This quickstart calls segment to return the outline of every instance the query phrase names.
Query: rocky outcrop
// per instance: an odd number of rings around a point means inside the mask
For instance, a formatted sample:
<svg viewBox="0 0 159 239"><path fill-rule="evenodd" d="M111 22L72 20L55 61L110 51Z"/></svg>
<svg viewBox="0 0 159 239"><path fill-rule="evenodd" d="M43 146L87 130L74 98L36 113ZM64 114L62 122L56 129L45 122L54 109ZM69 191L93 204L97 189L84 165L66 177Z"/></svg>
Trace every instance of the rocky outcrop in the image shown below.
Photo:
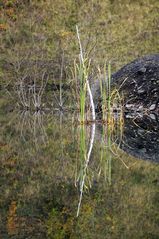
<svg viewBox="0 0 159 239"><path fill-rule="evenodd" d="M137 59L132 62L128 64L112 75L112 88L116 88L119 92L123 99L124 119L124 123L122 131L123 132L122 139L119 140L119 147L129 154L135 157L140 159L144 159L152 161L159 163L159 54L154 54ZM92 88L97 113L101 109L100 86L96 81Z"/></svg>
<svg viewBox="0 0 159 239"><path fill-rule="evenodd" d="M111 80L112 84L112 88L116 87L123 99L123 104L126 110L132 109L134 107L139 108L137 107L142 107L147 108L152 111L157 110L159 101L159 54L155 54L151 55L145 56L144 57L137 59L130 63L126 65L118 71L112 75L112 79ZM100 107L100 87L98 81L93 85L92 90L97 111Z"/></svg>

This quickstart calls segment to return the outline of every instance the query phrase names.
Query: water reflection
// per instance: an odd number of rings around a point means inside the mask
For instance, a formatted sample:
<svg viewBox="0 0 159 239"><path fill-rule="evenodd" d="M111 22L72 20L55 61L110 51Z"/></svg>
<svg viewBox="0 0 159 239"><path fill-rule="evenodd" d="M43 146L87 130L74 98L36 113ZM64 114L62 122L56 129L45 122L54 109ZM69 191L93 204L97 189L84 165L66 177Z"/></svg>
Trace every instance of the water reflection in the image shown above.
<svg viewBox="0 0 159 239"><path fill-rule="evenodd" d="M142 159L150 160L152 161L159 162L159 129L158 116L154 114L150 114L152 115L145 115L141 116L139 115L132 118L130 118L126 117L123 132L123 138L122 143L120 147L129 154L137 158Z"/></svg>
<svg viewBox="0 0 159 239"><path fill-rule="evenodd" d="M20 131L20 136L23 141L27 142L27 138L28 138L30 142L30 138L37 149L40 145L44 144L45 146L47 143L48 139L44 125L44 116L46 122L46 118L43 111L39 111L33 112L33 113L28 110L26 111L22 111L20 114L19 126L18 127Z"/></svg>
<svg viewBox="0 0 159 239"><path fill-rule="evenodd" d="M94 122L91 126L90 137L90 141L88 149L88 154L87 151L85 139L86 136L84 135L86 134L84 125L81 126L80 133L80 153L81 169L78 177L77 182L79 182L80 190L80 194L78 206L77 212L77 216L79 216L79 213L81 205L84 188L85 185L86 187L86 182L85 182L88 171L88 166L90 159L93 147L95 135L95 128L96 126Z"/></svg>
<svg viewBox="0 0 159 239"><path fill-rule="evenodd" d="M137 133L141 136L141 126L149 136L154 133L157 137L158 124L151 118L144 119L140 125L141 118L130 119L126 118L119 123L116 114L111 124L99 124L81 125L77 123L76 117L53 112L49 114L39 111L35 112L24 111L17 114L13 112L6 113L4 118L0 118L3 125L1 139L1 191L0 195L1 199L0 206L1 213L0 224L0 235L4 238L24 238L28 237L32 238L36 237L41 238L83 238L106 238L121 238L123 231L127 238L133 238L135 230L140 230L144 235L148 235L148 230L154 230L154 235L157 235L157 214L155 215L157 207L157 198L158 166L142 160L138 160L123 153L122 149L132 154L132 146L136 145ZM150 227L147 229L147 219ZM127 229L130 225L131 230ZM11 117L13 120L10 124Z"/></svg>

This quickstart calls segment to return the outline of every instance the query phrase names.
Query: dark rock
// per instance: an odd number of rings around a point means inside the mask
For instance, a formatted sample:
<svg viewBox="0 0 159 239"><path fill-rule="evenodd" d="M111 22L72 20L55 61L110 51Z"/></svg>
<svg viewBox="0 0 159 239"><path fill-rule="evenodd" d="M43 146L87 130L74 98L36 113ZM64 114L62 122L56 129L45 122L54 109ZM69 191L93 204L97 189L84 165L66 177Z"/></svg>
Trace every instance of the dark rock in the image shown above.
<svg viewBox="0 0 159 239"><path fill-rule="evenodd" d="M144 108L148 108L152 106L153 103L154 105L155 103L156 107L159 101L159 54L154 54L152 55L144 56L144 57L137 59L130 63L126 65L118 71L116 73L112 74L112 78L111 80L112 84L112 88L116 88L123 97L123 101L124 105L129 104L136 105L140 105L142 104ZM97 112L100 107L101 102L100 93L100 86L98 81L97 80L92 87L92 91L94 96L94 100Z"/></svg>
<svg viewBox="0 0 159 239"><path fill-rule="evenodd" d="M152 161L159 163L159 54L155 54L140 58L128 64L112 75L111 83L112 82L111 88L116 88L123 97L124 111L125 109L122 140L120 139L119 143L119 147L125 151L129 154L135 157L140 159L144 159ZM92 87L93 96L96 108L96 111L101 110L100 86L97 80Z"/></svg>

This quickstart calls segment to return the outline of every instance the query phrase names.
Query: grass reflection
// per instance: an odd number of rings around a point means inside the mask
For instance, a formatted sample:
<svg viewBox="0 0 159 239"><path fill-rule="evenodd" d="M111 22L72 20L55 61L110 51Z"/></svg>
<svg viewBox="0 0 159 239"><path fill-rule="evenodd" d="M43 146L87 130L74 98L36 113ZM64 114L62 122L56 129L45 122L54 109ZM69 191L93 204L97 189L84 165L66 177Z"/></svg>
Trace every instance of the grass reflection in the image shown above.
<svg viewBox="0 0 159 239"><path fill-rule="evenodd" d="M32 112L28 110L29 111L22 111L20 115L20 119L18 129L19 127L20 133L20 135L24 142L28 142L27 141L28 136L30 141L30 138L37 149L38 147L39 149L40 145L46 145L48 140L48 138L45 127L44 126L44 121L45 121L46 121L46 117L44 115L44 112L40 111L35 111L33 114ZM45 118L45 120L44 120L44 116Z"/></svg>
<svg viewBox="0 0 159 239"><path fill-rule="evenodd" d="M91 188L94 180L98 180L102 173L103 174L106 182L111 186L112 176L112 158L118 157L118 150L120 142L122 138L122 125L123 121L121 120L121 116L117 116L111 113L107 115L106 122L108 123L99 125L100 129L100 142L101 148L100 152L99 157L100 158L99 163L96 162L98 166L97 169L97 175L95 176L96 172L92 172L90 169L90 159L94 143L95 143L96 124L94 123L90 125L80 125L80 164L78 176L76 181L79 186L79 193L80 191L77 213L77 218L79 215L80 209L83 195L84 191ZM97 140L99 140L98 138L97 136Z"/></svg>
<svg viewBox="0 0 159 239"><path fill-rule="evenodd" d="M99 177L103 169L104 176L106 181L111 185L111 164L112 160L111 145L111 133L109 125L107 128L105 125L103 125L102 130L101 148L100 160L99 173Z"/></svg>
<svg viewBox="0 0 159 239"><path fill-rule="evenodd" d="M88 183L89 181L89 177L86 176L90 175L88 173L88 166L93 147L95 136L95 124L94 122L91 126L90 141L88 147L88 151L87 153L86 140L86 135L85 126L83 125L81 125L80 130L80 155L81 167L78 179L76 180L79 182L80 194L78 206L77 213L77 218L79 215L79 213L81 205L82 198L84 190L84 188L88 188L87 187L86 179L88 178Z"/></svg>

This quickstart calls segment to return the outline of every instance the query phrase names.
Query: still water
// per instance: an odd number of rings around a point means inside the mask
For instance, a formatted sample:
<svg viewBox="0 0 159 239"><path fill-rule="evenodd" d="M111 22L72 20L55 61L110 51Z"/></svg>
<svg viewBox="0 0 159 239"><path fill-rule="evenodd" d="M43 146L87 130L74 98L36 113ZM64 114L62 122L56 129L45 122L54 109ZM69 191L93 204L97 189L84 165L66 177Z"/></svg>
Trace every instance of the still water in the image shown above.
<svg viewBox="0 0 159 239"><path fill-rule="evenodd" d="M159 128L157 115L133 115L125 114L120 121L118 115L113 115L113 123L107 124L95 123L84 125L79 124L77 112L64 112L49 110L35 112L21 109L10 91L1 91L1 103L0 124L1 128L0 145L0 238L7 239L12 238L16 239L37 238L70 238L74 239L99 238L115 239L120 238L127 239L132 238L155 239L159 238L159 163Z"/></svg>

